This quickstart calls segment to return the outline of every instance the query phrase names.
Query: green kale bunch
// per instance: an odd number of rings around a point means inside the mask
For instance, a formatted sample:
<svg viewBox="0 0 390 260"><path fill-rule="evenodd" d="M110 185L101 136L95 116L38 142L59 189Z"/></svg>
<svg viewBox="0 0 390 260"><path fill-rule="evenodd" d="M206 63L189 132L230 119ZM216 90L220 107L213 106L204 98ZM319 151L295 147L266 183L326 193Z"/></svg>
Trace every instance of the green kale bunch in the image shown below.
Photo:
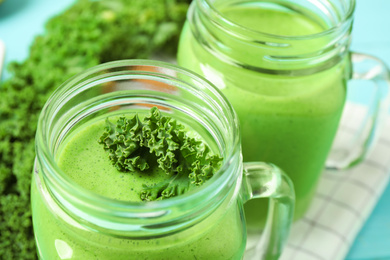
<svg viewBox="0 0 390 260"><path fill-rule="evenodd" d="M39 114L44 104L55 88L74 75L91 67L110 60L137 58L147 58L157 52L174 53L190 0L77 0L69 9L48 21L44 35L37 36L31 46L29 57L21 63L12 63L8 69L12 76L0 86L0 259L37 259L31 221L30 200L30 184L34 158L34 138Z"/></svg>
<svg viewBox="0 0 390 260"><path fill-rule="evenodd" d="M144 117L142 122L137 114L130 118L122 117L114 124L107 119L105 131L99 140L99 142L109 154L110 161L119 171L126 172L133 172L135 171L146 172L154 167L160 168L163 172L171 177L165 181L152 185L144 185L144 188L140 195L141 199L145 201L151 201L163 199L179 195L201 185L211 178L220 166L221 158L217 155L211 154L209 147L203 142L187 135L187 131L184 126L168 116L163 116L156 106L150 110L150 115Z"/></svg>

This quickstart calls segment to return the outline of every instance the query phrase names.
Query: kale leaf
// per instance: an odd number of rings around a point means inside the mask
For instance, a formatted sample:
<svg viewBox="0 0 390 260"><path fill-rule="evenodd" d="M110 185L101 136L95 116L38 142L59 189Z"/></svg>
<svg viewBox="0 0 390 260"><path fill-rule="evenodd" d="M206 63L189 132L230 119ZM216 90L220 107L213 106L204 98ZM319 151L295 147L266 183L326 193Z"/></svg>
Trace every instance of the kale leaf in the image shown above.
<svg viewBox="0 0 390 260"><path fill-rule="evenodd" d="M154 167L160 168L162 172L170 176L168 180L152 185L144 185L144 188L140 195L141 200L148 201L153 201L180 195L196 187L201 185L211 178L219 167L222 158L217 155L211 154L209 147L203 142L187 135L187 131L185 127L174 119L168 116L163 116L157 107L153 107L150 112L150 115L144 117L142 121L136 113L132 118L120 117L115 125L107 119L105 130L100 139L99 142L109 154L109 158L112 163L119 171L126 172L131 172L138 171L143 172Z"/></svg>

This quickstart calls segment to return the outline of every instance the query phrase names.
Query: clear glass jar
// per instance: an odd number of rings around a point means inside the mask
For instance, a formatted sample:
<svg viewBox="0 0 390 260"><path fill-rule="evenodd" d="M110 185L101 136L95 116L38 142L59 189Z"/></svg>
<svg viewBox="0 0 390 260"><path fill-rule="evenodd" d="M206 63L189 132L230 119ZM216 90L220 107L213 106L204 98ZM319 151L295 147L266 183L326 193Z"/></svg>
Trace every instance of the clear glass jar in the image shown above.
<svg viewBox="0 0 390 260"><path fill-rule="evenodd" d="M308 207L315 192L318 180L326 161L336 134L346 98L347 81L351 78L351 56L363 59L366 66L373 58L349 53L350 38L355 4L354 0L331 0L327 1L291 0L194 0L189 9L186 23L182 32L178 53L178 64L198 73L211 81L225 94L237 113L240 120L244 161L265 161L274 163L283 169L292 179L295 187L296 197L295 219L302 217ZM352 165L363 158L374 132L367 131L360 143L353 139L350 147L343 159L334 158L333 167ZM258 201L251 201L245 207L249 223L255 223L264 218L264 204ZM378 114L376 109L365 123L376 120ZM365 72L375 69L376 63L365 68ZM387 71L380 63L381 72ZM372 105L377 108L380 101Z"/></svg>
<svg viewBox="0 0 390 260"><path fill-rule="evenodd" d="M208 82L186 70L166 63L142 60L112 62L98 66L76 76L62 85L47 102L40 116L36 138L36 158L32 182L32 208L34 231L40 259L207 259L242 259L245 251L245 258L266 259L277 259L288 234L292 218L294 194L291 182L277 167L263 163L242 163L239 128L237 118L231 106L216 88ZM57 163L58 155L68 138L94 122L108 116L147 111L152 106L158 106L161 112L179 120L193 129L204 139L209 146L224 158L221 168L209 181L193 192L164 200L149 202L132 202L114 199L96 194L77 183ZM262 235L262 241L245 250L247 238L243 213L243 204L251 198L268 197L273 206L267 222L268 228ZM100 184L111 188L108 181Z"/></svg>

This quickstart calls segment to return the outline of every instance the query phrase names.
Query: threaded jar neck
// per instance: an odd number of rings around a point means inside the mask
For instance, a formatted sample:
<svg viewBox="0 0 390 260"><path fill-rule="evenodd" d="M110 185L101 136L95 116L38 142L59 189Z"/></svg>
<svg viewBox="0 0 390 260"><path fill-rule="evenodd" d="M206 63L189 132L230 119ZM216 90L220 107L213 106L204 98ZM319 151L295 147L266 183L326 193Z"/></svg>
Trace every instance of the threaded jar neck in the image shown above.
<svg viewBox="0 0 390 260"><path fill-rule="evenodd" d="M60 86L47 102L40 116L36 138L36 173L53 201L67 214L77 221L90 228L116 236L133 237L133 238L163 236L195 224L209 214L230 195L240 177L241 161L237 118L231 106L220 92L213 85L190 72L173 65L160 62L141 60L119 61L100 65L76 76ZM158 106L174 117L178 117L204 134L225 159L219 171L207 182L193 192L164 200L149 202L129 202L116 200L101 196L82 187L70 179L56 163L56 156L59 148L68 135L90 121L114 113L122 113L142 103L141 109L148 109L152 106Z"/></svg>
<svg viewBox="0 0 390 260"><path fill-rule="evenodd" d="M241 67L269 74L302 75L311 74L315 71L320 71L333 66L342 60L348 52L350 44L353 15L355 4L354 0L339 0L317 1L301 0L297 1L287 0L250 1L246 0L196 0L191 4L188 14L188 19L192 32L199 43L220 59L235 66ZM263 18L259 19L256 24L248 24L249 17L259 11L258 17L266 17L277 14L284 14L303 24L318 28L304 32L296 32L298 24L282 24L287 21L277 20L265 25ZM247 16L245 22L240 22L236 15ZM294 30L279 31L283 27L290 28L295 26Z"/></svg>

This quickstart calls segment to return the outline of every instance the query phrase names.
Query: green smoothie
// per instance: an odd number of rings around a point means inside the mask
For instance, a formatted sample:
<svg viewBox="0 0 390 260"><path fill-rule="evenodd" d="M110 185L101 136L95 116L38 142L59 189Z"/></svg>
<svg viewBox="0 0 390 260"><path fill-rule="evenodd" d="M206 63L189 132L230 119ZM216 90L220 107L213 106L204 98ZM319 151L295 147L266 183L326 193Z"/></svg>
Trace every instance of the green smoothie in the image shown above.
<svg viewBox="0 0 390 260"><path fill-rule="evenodd" d="M81 259L85 260L94 259L170 259L241 259L245 246L245 238L243 225L240 216L240 202L225 202L212 214L199 223L188 228L183 231L160 237L145 239L118 238L95 230L91 230L68 216L56 205L50 203L50 196L43 191L38 191L34 178L32 188L32 202L34 230L39 254L46 259ZM147 173L127 172L118 171L109 160L107 153L98 142L107 123L102 119L90 124L80 127L66 139L59 149L57 160L59 166L75 184L102 196L120 201L141 202L140 195L143 185L152 185L168 178L167 174L162 174L158 168L152 168ZM42 200L39 192L45 197L46 201ZM197 136L196 132L189 135ZM188 127L188 132L193 131Z"/></svg>
<svg viewBox="0 0 390 260"><path fill-rule="evenodd" d="M244 161L264 161L273 163L282 168L292 178L296 192L296 203L295 218L301 217L306 210L314 194L318 180L336 132L346 96L346 79L348 62L346 58L332 67L318 71L314 70L310 75L287 74L250 69L236 64L215 53L211 53L206 43L197 40L193 35L188 22L186 23L181 36L178 54L178 64L204 76L221 89L233 106L240 120ZM259 32L278 35L293 36L309 35L323 31L327 27L310 19L304 15L286 8L272 8L268 5L260 6L239 5L218 7L216 2L217 8L226 18L243 27L250 29L250 33ZM226 33L214 28L209 33L217 38L224 40L225 48L220 48L234 60L243 60L248 64L262 68L270 66L274 69L283 65L269 60L267 47L255 49L252 45L239 43ZM246 215L249 225L255 224L256 220L264 219L265 206L257 200L251 201L245 205ZM306 48L307 46L295 45L293 51ZM219 45L214 42L209 44Z"/></svg>

